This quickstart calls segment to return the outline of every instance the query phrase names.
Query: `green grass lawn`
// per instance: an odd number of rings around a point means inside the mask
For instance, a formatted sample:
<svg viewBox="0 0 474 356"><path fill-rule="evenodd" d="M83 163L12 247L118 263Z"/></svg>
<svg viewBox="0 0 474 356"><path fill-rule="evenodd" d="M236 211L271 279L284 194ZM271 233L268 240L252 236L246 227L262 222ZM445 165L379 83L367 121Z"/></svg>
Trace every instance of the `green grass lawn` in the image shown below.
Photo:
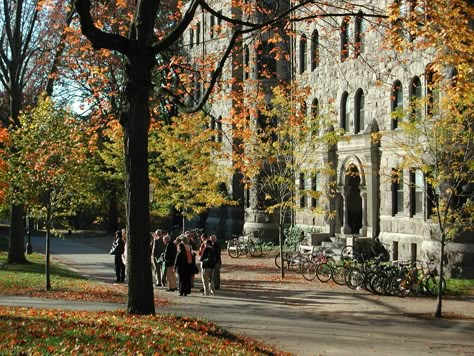
<svg viewBox="0 0 474 356"><path fill-rule="evenodd" d="M253 339L236 336L212 323L198 319L168 315L143 316L129 315L123 311L107 312L94 312L55 310L0 306L0 355L62 355L69 354L92 355L176 355L180 354L193 355L286 355ZM88 280L55 261L51 261L51 291L45 291L44 264L44 256L36 253L27 256L29 263L24 265L6 265L7 257L5 239L0 237L0 293L4 295L25 295L50 298L125 303L127 296L127 287L123 285L112 285ZM169 301L155 298L155 305Z"/></svg>
<svg viewBox="0 0 474 356"><path fill-rule="evenodd" d="M473 296L474 294L474 280L472 279L447 279L446 282L447 286L446 287L446 295L459 296Z"/></svg>
<svg viewBox="0 0 474 356"><path fill-rule="evenodd" d="M190 318L167 315L145 316L132 316L122 312L99 312L67 311L25 308L8 308L0 307L0 354L5 355L177 355L286 355L267 346L247 338L235 336L211 323Z"/></svg>
<svg viewBox="0 0 474 356"><path fill-rule="evenodd" d="M28 263L23 265L19 264L6 264L7 258L7 253L1 250L0 255L0 292L4 295L25 295L35 297L62 299L84 300L106 302L126 303L127 297L126 285L113 285L101 283L93 280L89 280L70 270L66 266L54 261L50 262L50 279L52 288L49 292L45 290L45 260L43 255L36 253L27 256ZM155 302L159 303L163 302L156 298Z"/></svg>

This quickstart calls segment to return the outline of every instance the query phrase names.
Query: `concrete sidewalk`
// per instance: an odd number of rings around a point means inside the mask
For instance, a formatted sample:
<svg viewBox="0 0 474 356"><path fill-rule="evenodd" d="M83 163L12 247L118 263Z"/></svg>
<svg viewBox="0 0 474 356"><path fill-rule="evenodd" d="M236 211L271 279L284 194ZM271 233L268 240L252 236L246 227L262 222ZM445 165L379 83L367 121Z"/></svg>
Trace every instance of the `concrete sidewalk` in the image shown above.
<svg viewBox="0 0 474 356"><path fill-rule="evenodd" d="M157 312L172 313L199 317L214 321L231 330L272 344L285 351L300 355L470 355L474 354L474 317L473 298L451 299L444 301L443 312L465 316L462 320L434 320L428 317L434 312L436 300L424 298L405 298L375 296L366 292L356 291L334 285L300 284L281 284L259 278L259 269L244 273L234 272L233 260L228 260L224 266L222 287L214 297L201 296L196 288L189 297L181 298L160 288L155 291L161 297L171 298L170 305L158 308ZM107 238L89 238L73 240L52 239L52 257L83 273L110 283L114 280L113 259L108 253L112 241ZM125 305L68 301L58 301L20 297L0 297L0 304L49 308L95 310L109 310L125 308ZM35 239L34 244L35 252L40 250L41 238ZM230 278L236 273L241 278L235 279Z"/></svg>

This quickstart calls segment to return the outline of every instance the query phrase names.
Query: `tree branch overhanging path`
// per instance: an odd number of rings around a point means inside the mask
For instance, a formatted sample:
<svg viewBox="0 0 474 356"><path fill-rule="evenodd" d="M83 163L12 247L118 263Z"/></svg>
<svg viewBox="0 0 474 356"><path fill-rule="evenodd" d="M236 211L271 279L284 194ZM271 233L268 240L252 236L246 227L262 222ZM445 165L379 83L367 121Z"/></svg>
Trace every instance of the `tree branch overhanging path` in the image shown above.
<svg viewBox="0 0 474 356"><path fill-rule="evenodd" d="M121 121L124 131L124 138L126 174L126 220L128 255L127 272L129 277L128 312L134 314L154 314L153 295L153 287L149 254L149 233L150 229L149 206L148 149L148 133L150 122L149 96L152 89L152 73L157 63L156 57L176 44L191 25L198 9L206 11L232 26L232 32L218 63L213 69L210 81L200 100L192 107L185 107L179 97L172 92L169 87L163 87L159 93L172 97L175 103L185 112L196 112L203 108L210 96L234 47L242 39L242 35L292 21L289 15L308 4L316 4L316 1L303 1L277 13L265 12L265 18L261 23L241 20L226 16L215 10L204 0L190 0L176 25L159 39L155 34L155 24L162 2L155 0L140 0L135 2L134 15L129 28L128 36L103 31L96 26L91 11L91 0L74 0L75 7L80 19L81 30L95 49L108 49L123 54L126 60L126 86L124 92L124 104L121 115ZM331 14L321 14L320 18Z"/></svg>

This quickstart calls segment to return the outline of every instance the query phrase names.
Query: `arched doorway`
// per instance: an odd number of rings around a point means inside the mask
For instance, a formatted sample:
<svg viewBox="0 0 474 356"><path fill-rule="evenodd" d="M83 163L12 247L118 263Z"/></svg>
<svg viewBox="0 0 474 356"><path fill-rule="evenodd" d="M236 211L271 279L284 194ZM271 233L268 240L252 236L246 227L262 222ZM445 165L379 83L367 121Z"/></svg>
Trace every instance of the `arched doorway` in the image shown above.
<svg viewBox="0 0 474 356"><path fill-rule="evenodd" d="M344 222L345 233L358 234L363 225L363 221L362 219L363 215L362 200L360 188L361 179L359 170L355 164L351 164L346 171L345 181L346 197L345 195L346 202L345 206L346 210L345 216L348 220Z"/></svg>

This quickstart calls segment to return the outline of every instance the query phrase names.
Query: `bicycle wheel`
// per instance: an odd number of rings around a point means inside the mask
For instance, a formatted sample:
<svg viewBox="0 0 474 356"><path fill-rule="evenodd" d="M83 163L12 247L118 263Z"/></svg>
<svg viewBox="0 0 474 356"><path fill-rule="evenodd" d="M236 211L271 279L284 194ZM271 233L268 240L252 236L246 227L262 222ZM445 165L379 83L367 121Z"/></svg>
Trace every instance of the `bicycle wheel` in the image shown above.
<svg viewBox="0 0 474 356"><path fill-rule="evenodd" d="M423 284L424 289L428 295L438 295L439 277L435 277L434 275L429 275L425 280ZM446 283L445 279L441 276L441 283L442 293L444 293L446 289Z"/></svg>
<svg viewBox="0 0 474 356"><path fill-rule="evenodd" d="M384 287L383 285L385 295L389 295L394 296L395 294L392 287L392 281L393 277L392 275L388 275L384 282Z"/></svg>
<svg viewBox="0 0 474 356"><path fill-rule="evenodd" d="M375 271L369 270L365 275L363 282L363 286L365 290L369 291L371 293L375 293L375 290L373 290L371 282L372 279L375 274Z"/></svg>
<svg viewBox="0 0 474 356"><path fill-rule="evenodd" d="M392 281L392 290L396 296L403 298L407 296L411 293L411 282L409 278L407 277L394 277Z"/></svg>
<svg viewBox="0 0 474 356"><path fill-rule="evenodd" d="M249 250L250 256L255 257L259 257L263 255L263 252L262 247L260 244L256 244L252 243L249 247Z"/></svg>
<svg viewBox="0 0 474 356"><path fill-rule="evenodd" d="M249 253L249 247L247 243L239 243L238 246L238 254L239 256L244 255L248 257Z"/></svg>
<svg viewBox="0 0 474 356"><path fill-rule="evenodd" d="M302 264L306 259L301 253L297 252L295 252L290 255L288 259L288 266L293 272L297 273L301 273Z"/></svg>
<svg viewBox="0 0 474 356"><path fill-rule="evenodd" d="M376 272L372 277L369 283L371 288L374 292L376 294L383 295L385 294L385 290L384 285L386 276L384 273L380 272Z"/></svg>
<svg viewBox="0 0 474 356"><path fill-rule="evenodd" d="M322 263L318 265L316 269L316 276L320 282L327 282L331 279L332 275L332 268L326 263Z"/></svg>
<svg viewBox="0 0 474 356"><path fill-rule="evenodd" d="M347 269L344 275L344 278L346 286L352 289L356 289L361 286L364 280L364 273L360 270L358 268L352 267Z"/></svg>
<svg viewBox="0 0 474 356"><path fill-rule="evenodd" d="M337 265L336 264L336 263L335 259L331 256L326 256L326 263L330 265L331 266Z"/></svg>
<svg viewBox="0 0 474 356"><path fill-rule="evenodd" d="M285 252L283 252L283 267L284 269L288 268L288 254ZM275 265L278 269L282 268L280 266L280 253L278 253L275 257L274 263L275 261Z"/></svg>
<svg viewBox="0 0 474 356"><path fill-rule="evenodd" d="M346 266L342 265L338 265L334 267L332 271L332 278L335 283L339 285L345 285L345 279L344 277L346 269L347 269Z"/></svg>
<svg viewBox="0 0 474 356"><path fill-rule="evenodd" d="M232 258L238 258L239 256L239 248L238 244L232 243L228 243L227 250L227 254Z"/></svg>
<svg viewBox="0 0 474 356"><path fill-rule="evenodd" d="M303 263L302 268L302 274L303 278L309 281L311 281L315 279L316 277L316 271L317 265L311 261L310 260L307 260Z"/></svg>
<svg viewBox="0 0 474 356"><path fill-rule="evenodd" d="M349 245L345 245L341 251L341 259L352 259L353 257L353 247Z"/></svg>

